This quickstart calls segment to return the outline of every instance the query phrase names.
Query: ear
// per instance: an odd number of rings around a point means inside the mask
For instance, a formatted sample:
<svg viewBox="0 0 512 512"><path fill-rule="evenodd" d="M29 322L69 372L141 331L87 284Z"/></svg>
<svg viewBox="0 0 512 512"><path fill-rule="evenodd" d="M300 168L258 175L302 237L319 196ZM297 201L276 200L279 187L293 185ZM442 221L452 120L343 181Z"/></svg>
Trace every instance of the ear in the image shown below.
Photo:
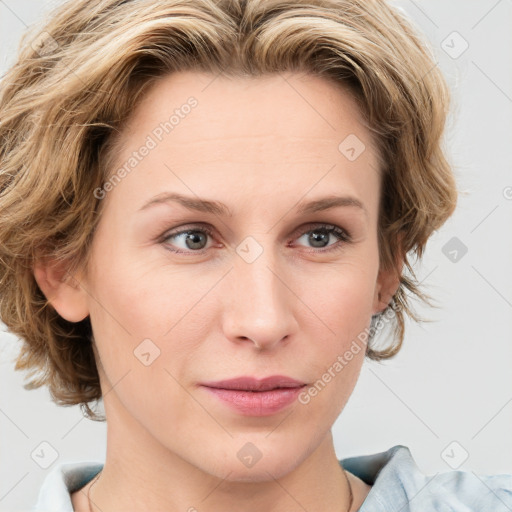
<svg viewBox="0 0 512 512"><path fill-rule="evenodd" d="M68 272L68 265L64 262L57 263L54 260L36 261L33 267L33 273L36 281L39 287L49 302L61 317L70 322L78 322L84 319L89 315L87 295L78 278Z"/></svg>
<svg viewBox="0 0 512 512"><path fill-rule="evenodd" d="M373 315L383 312L389 305L400 284L400 276L395 269L380 269L378 275L374 298Z"/></svg>
<svg viewBox="0 0 512 512"><path fill-rule="evenodd" d="M404 262L404 255L401 248L402 244L402 237L400 234L399 239L399 247L395 260L396 267L394 268L385 269L381 267L378 274L375 290L373 309L373 315L383 312L388 307L392 299L399 287L401 274Z"/></svg>

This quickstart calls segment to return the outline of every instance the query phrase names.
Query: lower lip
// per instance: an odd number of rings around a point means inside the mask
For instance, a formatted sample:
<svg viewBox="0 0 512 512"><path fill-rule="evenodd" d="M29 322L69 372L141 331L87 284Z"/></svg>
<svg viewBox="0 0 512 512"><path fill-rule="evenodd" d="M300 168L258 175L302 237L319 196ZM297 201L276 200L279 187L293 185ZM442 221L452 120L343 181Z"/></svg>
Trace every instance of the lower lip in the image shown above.
<svg viewBox="0 0 512 512"><path fill-rule="evenodd" d="M215 395L231 407L246 416L265 416L274 414L282 410L294 402L304 386L293 388L283 388L266 391L250 392L252 391L233 390L214 388L203 386L206 390Z"/></svg>

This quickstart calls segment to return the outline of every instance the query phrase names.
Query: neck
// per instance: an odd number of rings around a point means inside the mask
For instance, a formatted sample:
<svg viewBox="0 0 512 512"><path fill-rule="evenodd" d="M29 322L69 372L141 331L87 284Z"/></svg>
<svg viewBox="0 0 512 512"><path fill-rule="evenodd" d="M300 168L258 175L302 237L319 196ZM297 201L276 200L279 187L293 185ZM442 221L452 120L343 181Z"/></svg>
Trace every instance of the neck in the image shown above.
<svg viewBox="0 0 512 512"><path fill-rule="evenodd" d="M90 511L114 512L129 510L156 510L198 512L205 510L212 512L223 512L227 510L243 510L247 512L299 511L308 510L323 510L327 512L348 512L351 499L351 491L349 482L336 457L331 432L327 432L320 445L303 460L299 458L291 471L277 478L268 471L266 478L255 481L230 481L229 473L223 477L215 476L184 460L160 444L156 439L122 408L111 412L110 419L107 408L107 454L104 467L97 480L90 488ZM300 456L300 449L293 455Z"/></svg>

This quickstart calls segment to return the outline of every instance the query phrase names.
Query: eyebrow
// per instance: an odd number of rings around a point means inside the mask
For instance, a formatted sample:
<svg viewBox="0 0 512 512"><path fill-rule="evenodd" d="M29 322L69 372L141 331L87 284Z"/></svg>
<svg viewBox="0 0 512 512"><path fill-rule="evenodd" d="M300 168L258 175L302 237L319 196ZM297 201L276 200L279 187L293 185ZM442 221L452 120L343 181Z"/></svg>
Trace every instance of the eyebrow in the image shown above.
<svg viewBox="0 0 512 512"><path fill-rule="evenodd" d="M145 210L155 205L164 203L177 202L187 209L222 216L233 216L231 210L222 202L198 198L175 193L164 192L154 197L142 206L139 211ZM355 207L361 210L368 216L368 212L364 205L359 199L349 196L336 196L332 195L311 201L298 203L297 212L301 214L308 214L340 207Z"/></svg>

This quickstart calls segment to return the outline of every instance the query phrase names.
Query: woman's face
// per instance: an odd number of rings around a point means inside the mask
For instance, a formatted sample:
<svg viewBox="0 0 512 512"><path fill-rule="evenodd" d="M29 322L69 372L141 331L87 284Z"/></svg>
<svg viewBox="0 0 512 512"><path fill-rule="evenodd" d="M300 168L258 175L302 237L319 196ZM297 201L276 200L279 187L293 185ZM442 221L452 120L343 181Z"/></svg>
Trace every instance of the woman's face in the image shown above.
<svg viewBox="0 0 512 512"><path fill-rule="evenodd" d="M278 478L291 470L329 440L330 429L352 393L364 359L365 345L358 336L370 325L371 315L386 307L378 296L389 297L397 287L379 267L377 229L380 180L376 155L352 97L320 77L292 74L233 80L185 71L162 78L140 104L123 131L113 171L118 175L94 195L104 198L104 210L94 239L88 274L79 276L81 297L66 307L91 315L108 424L119 444L129 445L132 456L177 457L207 473L231 480ZM259 380L274 376L293 380L271 380L270 387L304 384L301 388L255 391L245 382L227 384L219 381L248 377Z"/></svg>

